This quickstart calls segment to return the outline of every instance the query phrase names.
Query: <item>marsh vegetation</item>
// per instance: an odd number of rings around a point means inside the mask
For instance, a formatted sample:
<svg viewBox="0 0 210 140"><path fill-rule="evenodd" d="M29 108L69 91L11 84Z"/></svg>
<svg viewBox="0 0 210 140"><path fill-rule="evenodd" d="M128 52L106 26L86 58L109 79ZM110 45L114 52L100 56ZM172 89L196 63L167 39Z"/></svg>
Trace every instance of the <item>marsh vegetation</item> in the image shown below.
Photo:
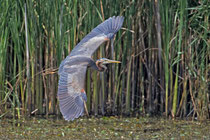
<svg viewBox="0 0 210 140"><path fill-rule="evenodd" d="M117 65L109 66L105 73L99 73L88 69L86 83L86 90L88 98L87 106L91 115L115 115L140 116L145 114L172 117L179 117L183 118L188 117L201 120L209 119L210 109L209 84L209 61L210 57L209 36L209 7L208 0L193 1L187 0L127 0L99 0L95 1L91 0L62 0L58 1L44 0L32 0L27 2L19 0L1 0L0 5L0 98L0 117L7 117L22 118L29 115L60 115L57 97L57 90L58 76L57 71L60 63L71 51L77 43L97 25L109 17L116 15L121 15L125 17L123 27L117 34L115 38L114 48L110 47L109 43L103 44L93 57L95 59L103 57L122 61L121 65ZM140 123L140 129L143 129ZM35 124L38 124L36 119Z"/></svg>
<svg viewBox="0 0 210 140"><path fill-rule="evenodd" d="M35 118L14 120L8 119L0 120L0 135L1 139L138 139L200 139L210 139L210 133L209 135L210 127L210 121L205 121L197 122L199 121L179 120L168 120L161 118L150 118L146 117L136 118L126 118L112 117L90 118L81 118L76 120L72 122L68 122L60 119L50 118L46 119L42 118Z"/></svg>

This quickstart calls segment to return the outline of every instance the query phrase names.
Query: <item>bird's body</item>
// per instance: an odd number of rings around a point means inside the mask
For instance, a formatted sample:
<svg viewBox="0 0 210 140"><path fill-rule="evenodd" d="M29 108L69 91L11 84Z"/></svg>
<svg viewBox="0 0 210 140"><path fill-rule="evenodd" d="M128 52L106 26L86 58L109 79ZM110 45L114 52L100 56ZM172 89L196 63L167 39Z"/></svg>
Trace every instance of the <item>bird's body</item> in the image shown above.
<svg viewBox="0 0 210 140"><path fill-rule="evenodd" d="M86 36L77 45L72 51L61 63L59 68L59 72L60 77L58 87L58 97L60 106L60 110L65 120L73 120L84 114L84 106L87 99L85 91L85 85L86 71L88 67L92 68L99 71L103 71L107 68L102 64L115 63L119 63L119 61L110 60L105 58L95 61L91 57L92 55L101 44L106 41L113 38L114 34L121 28L124 18L119 16L117 17L112 17L100 24L95 28Z"/></svg>

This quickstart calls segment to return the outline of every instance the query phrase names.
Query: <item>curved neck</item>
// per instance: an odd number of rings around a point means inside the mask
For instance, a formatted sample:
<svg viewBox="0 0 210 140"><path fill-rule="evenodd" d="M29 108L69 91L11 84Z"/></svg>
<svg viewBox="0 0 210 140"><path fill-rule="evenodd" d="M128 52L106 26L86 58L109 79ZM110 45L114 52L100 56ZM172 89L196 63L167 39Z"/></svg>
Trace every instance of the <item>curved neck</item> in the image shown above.
<svg viewBox="0 0 210 140"><path fill-rule="evenodd" d="M98 71L101 71L102 72L106 70L106 67L101 63L103 62L96 61L96 63L95 63L98 69Z"/></svg>
<svg viewBox="0 0 210 140"><path fill-rule="evenodd" d="M89 65L88 66L95 70L100 71L100 72L105 71L105 68L104 67L100 62L96 61L96 62L92 59L89 60Z"/></svg>
<svg viewBox="0 0 210 140"><path fill-rule="evenodd" d="M106 70L106 67L104 65L103 66L101 62L97 61L95 62L92 58L88 57L73 57L75 58L71 58L71 65L79 65L77 64L86 65L89 67L90 67L95 70L100 71L101 71L101 72Z"/></svg>

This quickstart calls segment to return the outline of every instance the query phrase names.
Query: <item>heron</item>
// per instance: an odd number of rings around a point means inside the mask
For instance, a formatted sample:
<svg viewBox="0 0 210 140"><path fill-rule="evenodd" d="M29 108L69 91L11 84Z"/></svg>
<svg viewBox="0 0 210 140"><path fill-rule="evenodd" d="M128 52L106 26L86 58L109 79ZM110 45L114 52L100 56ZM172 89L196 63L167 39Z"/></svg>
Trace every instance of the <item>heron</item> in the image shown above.
<svg viewBox="0 0 210 140"><path fill-rule="evenodd" d="M84 112L88 113L86 105L87 97L85 90L85 81L87 68L91 68L98 71L103 72L107 69L106 64L115 63L120 63L120 61L112 60L106 58L102 58L95 61L91 58L93 54L99 47L103 42L111 40L112 41L115 34L121 29L125 17L119 16L114 16L109 18L100 24L96 27L78 43L66 58L60 63L58 74L59 74L58 91L57 96L58 94L59 105L60 111L64 118L64 119L68 121L73 120L85 114Z"/></svg>

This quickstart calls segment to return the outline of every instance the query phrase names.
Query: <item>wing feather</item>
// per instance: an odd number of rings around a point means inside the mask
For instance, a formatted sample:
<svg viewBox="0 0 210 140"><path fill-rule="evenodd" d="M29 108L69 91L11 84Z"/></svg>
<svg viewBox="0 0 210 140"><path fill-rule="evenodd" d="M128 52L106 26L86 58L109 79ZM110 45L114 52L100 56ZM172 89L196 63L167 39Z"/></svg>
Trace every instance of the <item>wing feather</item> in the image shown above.
<svg viewBox="0 0 210 140"><path fill-rule="evenodd" d="M84 55L88 57L92 57L91 56L95 51L105 40L105 38L107 38L112 39L114 35L122 26L124 19L124 17L120 16L114 17L116 16L113 16L106 20L102 23L100 24L95 28L79 42L72 51L70 55L71 56L80 55Z"/></svg>
<svg viewBox="0 0 210 140"><path fill-rule="evenodd" d="M61 71L60 76L58 87L58 94L59 104L60 110L65 120L73 120L78 117L83 115L84 111L84 105L83 96L81 92L81 89L84 89L84 81L85 79L87 66L81 65L69 65L64 63L64 64L62 67L63 70ZM69 71L65 71L66 68L71 69L71 66L73 69L77 69L78 70L73 72Z"/></svg>

